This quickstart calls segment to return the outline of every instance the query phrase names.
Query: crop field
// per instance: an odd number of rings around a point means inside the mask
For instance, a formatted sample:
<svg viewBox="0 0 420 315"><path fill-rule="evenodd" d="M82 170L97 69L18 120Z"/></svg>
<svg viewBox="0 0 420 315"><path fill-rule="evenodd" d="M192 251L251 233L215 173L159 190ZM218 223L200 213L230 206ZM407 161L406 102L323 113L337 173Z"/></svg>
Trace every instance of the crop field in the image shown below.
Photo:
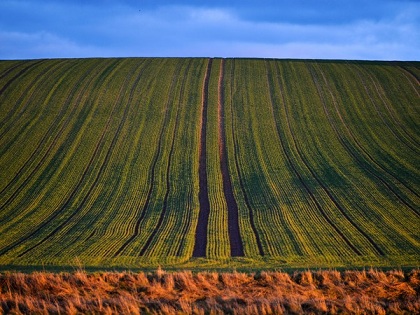
<svg viewBox="0 0 420 315"><path fill-rule="evenodd" d="M420 265L420 62L377 62L253 59L187 58L116 58L110 59L62 59L15 61L0 61L0 266L71 266L77 263L87 267L128 268L301 268L416 267Z"/></svg>

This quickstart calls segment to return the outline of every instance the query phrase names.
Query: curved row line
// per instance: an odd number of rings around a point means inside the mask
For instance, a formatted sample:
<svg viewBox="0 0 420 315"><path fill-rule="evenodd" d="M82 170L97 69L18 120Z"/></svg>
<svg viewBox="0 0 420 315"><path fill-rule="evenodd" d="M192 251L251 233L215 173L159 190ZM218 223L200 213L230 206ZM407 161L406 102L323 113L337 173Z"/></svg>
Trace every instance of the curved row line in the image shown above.
<svg viewBox="0 0 420 315"><path fill-rule="evenodd" d="M0 134L0 139L9 131L16 126L13 119L11 119L14 115L21 117L27 107L31 102L33 95L39 89L35 89L35 88L39 82L44 83L43 77L48 74L51 70L55 71L57 66L53 63L47 63L44 69L38 71L35 77L25 86L25 90L14 103L12 109L8 111L7 115L3 119L0 123L0 126L2 126L2 130ZM16 79L22 79L21 77L26 71L24 70L28 70L32 67L30 66L21 71L14 77L9 81L6 84L3 88L4 90ZM23 106L22 105L23 101L26 97L27 99ZM21 106L20 112L16 115L16 113ZM61 61L57 64L63 63L65 61ZM35 63L31 66L33 66L40 63Z"/></svg>
<svg viewBox="0 0 420 315"><path fill-rule="evenodd" d="M377 165L383 172L388 174L394 178L398 181L398 179L390 173L375 160L358 141L345 122L341 114L335 100L334 102L334 106L338 116L342 124L350 137L356 145L374 165ZM411 205L395 191L393 187L385 180L384 180L380 174L369 169L370 168L365 168L368 172L378 180L392 192L394 196L398 199L410 209L418 216L420 216L419 211L417 210ZM338 131L335 132L339 137L341 143L360 165L364 164L360 159L349 146L345 140L342 137ZM403 182L402 184L408 189L417 195L410 187L406 187ZM326 86L328 86L325 76L323 76ZM322 70L320 75L323 75Z"/></svg>
<svg viewBox="0 0 420 315"><path fill-rule="evenodd" d="M378 253L382 256L386 255L383 251L370 236L355 223L353 221L350 217L338 202L335 197L331 194L322 182L316 175L313 170L309 169L311 173L327 194L336 207L340 212L353 227L367 240L376 251ZM315 76L313 71L309 68L314 82L316 87L322 104L327 117L330 122L331 123L326 106L325 100L321 91L319 83ZM336 132L339 137L340 137L340 141L344 146L345 144L342 140L338 133ZM336 130L334 125L333 127L335 131ZM307 165L307 162L303 162ZM300 157L302 155L299 153Z"/></svg>
<svg viewBox="0 0 420 315"><path fill-rule="evenodd" d="M86 210L90 205L82 206L88 202L88 197L94 195L94 191L99 186L100 180L105 174L110 162L111 157L115 150L118 141L121 137L122 130L127 120L130 109L132 106L131 101L133 98L134 93L142 76L141 73L137 75L135 79L132 79L136 72L141 71L145 63L140 63L137 67L133 67L131 73L127 75L125 81L121 86L117 98L116 96L115 106L119 104L125 104L122 117L118 125L103 161L97 173L94 181L91 185L85 197L75 213L80 212L84 208L83 214L81 214L81 218L73 221L71 229L79 230L77 225L79 221L85 224L90 221L93 224L101 215L105 215L100 211L98 212ZM128 100L125 103L121 95L124 95L125 88L129 85L131 81L134 81L129 92ZM85 239L86 243L90 238L94 236L96 229ZM112 251L112 247L109 247L108 253ZM114 110L115 113L118 110ZM70 222L70 219L66 221Z"/></svg>
<svg viewBox="0 0 420 315"><path fill-rule="evenodd" d="M68 123L71 119L73 115L71 113L61 127L58 126L63 117L65 110L69 108L66 106L68 102L66 100L61 107L55 119L50 126L41 139L38 143L34 151L30 155L27 159L22 165L14 176L6 185L0 192L0 195L4 193L12 185L22 178L23 173L27 168L39 155L44 147L52 132L53 131L58 129L56 135L44 154L41 158L41 162L33 168L36 170L42 162L46 155L48 155L51 149L55 144L58 138L62 133ZM54 93L57 89L66 76L70 69L65 69L66 73L59 79L56 82L50 91L50 93ZM87 74L81 78L79 82L86 78ZM73 94L76 88L69 94ZM27 177L31 177L33 173L32 173ZM4 206L3 204L0 208L1 210ZM77 66L73 63L73 67ZM19 186L18 190L22 188ZM74 85L77 86L78 84Z"/></svg>
<svg viewBox="0 0 420 315"><path fill-rule="evenodd" d="M211 72L211 68L213 60L211 57L208 61L207 68L203 83L202 94L202 112L200 125L201 125L200 137L199 160L199 200L200 206L197 225L195 235L195 240L193 253L193 257L205 257L206 255L208 222L210 211L210 204L208 195L207 178L206 148L207 120L208 95L209 89L209 81Z"/></svg>
<svg viewBox="0 0 420 315"><path fill-rule="evenodd" d="M287 127L292 137L293 145L300 159L312 176L331 200L335 206L346 218L353 226L354 224L350 219L336 199L329 191L324 184L317 175L312 169L303 154L300 147L297 142L295 133L292 128L290 122L290 114L288 109L286 105L286 101L284 97L284 91L280 91L282 98L284 106ZM320 204L311 191L309 187L305 182L296 170L296 174L305 189L311 197L321 215L347 245L351 250L359 256L363 255L358 248L350 242L350 241L331 219ZM383 251L375 244L374 247L380 255L384 255ZM276 68L277 73L279 68ZM281 84L280 87L281 90Z"/></svg>
<svg viewBox="0 0 420 315"><path fill-rule="evenodd" d="M147 62L143 62L138 66L139 67L135 70L141 72L137 76L132 85L129 94L128 99L126 103L127 105L124 110L122 118L118 126L116 133L115 133L109 149L116 147L118 141L121 136L121 132L124 125L127 120L128 114L131 107L133 106L132 101L134 97L134 94L137 88L142 77L142 69L146 67ZM104 213L100 212L96 212L90 220L91 222L95 222ZM107 155L104 161L108 166L110 160L113 150L108 150ZM96 229L84 240L84 243L88 242L96 233ZM113 249L111 246L105 254L106 257Z"/></svg>
<svg viewBox="0 0 420 315"><path fill-rule="evenodd" d="M92 76L89 80L87 84L83 87L77 95L76 94L78 84L74 86L74 87L61 108L63 110L68 107L66 104L70 104L70 97L77 98L77 101L72 104L75 104L72 108L70 113L67 118L59 128L56 132L54 126L49 127L49 131L55 131L55 135L52 140L46 151L42 156L40 161L32 169L30 173L13 193L5 202L0 208L0 209L4 209L8 205L17 197L19 192L34 178L34 174L39 170L41 165L46 161L47 157L52 150L55 145L58 141L63 132L67 127L77 108L76 104L79 104L80 100L86 92L88 85L92 82L94 77ZM87 74L77 82L79 83L83 81L87 76ZM20 202L19 207L22 207L22 204L27 198ZM64 118L57 116L57 120L59 121ZM31 158L37 156L34 152L30 157ZM49 133L45 134L45 139L48 139ZM14 217L15 213L13 209L9 209L11 210ZM3 211L3 216L6 213ZM20 179L18 176L16 179ZM18 206L15 206L16 209Z"/></svg>
<svg viewBox="0 0 420 315"><path fill-rule="evenodd" d="M192 221L192 215L193 214L189 213L186 219L186 221L181 231L180 235L181 235L185 238L188 234L188 230L191 226ZM181 256L182 250L186 248L184 248L185 244L181 243L183 242L181 241L178 246L177 250L175 251L176 253L175 255L179 257ZM181 88L180 96L184 95L186 86L184 83ZM186 72L187 74L193 65L190 63L187 68Z"/></svg>
<svg viewBox="0 0 420 315"><path fill-rule="evenodd" d="M117 140L121 129L127 117L128 109L130 104L127 103L124 109L123 116L114 135L110 145L93 182L86 193L78 207L67 218L40 241L19 254L18 257L21 257L45 242L65 226L84 208L85 204L91 195L93 190L97 185L102 174L108 162ZM110 127L114 112L120 102L122 91L133 74L138 69L134 68L131 73L131 75L126 76L125 82L122 84L111 111L110 115L93 154L86 168L86 170L90 167L97 157L100 152L100 146L99 144L103 142ZM71 199L69 198L63 206L62 209L66 209L69 204ZM78 182L81 184L82 180ZM76 192L77 188L73 191Z"/></svg>
<svg viewBox="0 0 420 315"><path fill-rule="evenodd" d="M150 184L146 199L141 211L140 215L137 220L134 228L134 232L129 239L126 240L115 253L113 257L119 256L126 247L136 238L137 238L140 232L140 226L147 212L147 209L151 200L151 196L154 188L156 166L158 161L161 154L162 148L163 137L165 129L164 127L168 124L169 116L169 111L168 109L172 93L175 86L178 69L174 72L168 94L168 99L166 103L164 111L165 113L158 140L156 153L153 160L150 172Z"/></svg>
<svg viewBox="0 0 420 315"><path fill-rule="evenodd" d="M418 153L417 147L413 148L409 143L395 133L394 129L389 126L378 107L367 87L363 77L359 75L360 81L361 81L368 96L376 111L380 117L383 122L394 136L402 143L404 143L411 150L416 154ZM382 171L387 173L400 183L413 194L419 198L420 198L419 194L406 184L402 180L398 178L387 169L377 162L372 160ZM385 101L379 93L376 83L370 75L369 76L373 84L384 103L389 112L389 108ZM326 81L324 74L321 71L321 73ZM364 151L366 149L360 148ZM369 157L372 158L374 157Z"/></svg>
<svg viewBox="0 0 420 315"><path fill-rule="evenodd" d="M72 103L75 105L71 108L71 112L58 130L56 126L51 125L47 132L44 136L34 152L33 152L11 182L9 182L8 186L13 183L13 180L15 181L21 178L22 173L25 169L40 152L43 146L49 138L51 132L57 130L53 139L47 149L44 153L41 158L36 165L17 189L15 189L12 195L0 206L0 210L4 209L7 206L11 203L22 190L27 183L32 179L34 174L45 161L47 157L50 153L56 144L63 132L67 127L69 123L73 117L73 115L77 108L76 104L77 105L83 96L86 91L88 86L92 82L94 77L92 76L88 82L77 96L77 101ZM57 115L56 121L58 125L63 118L61 116L67 108L66 104L70 104L70 97L74 97L78 87L78 84L75 84L74 87L66 100L60 110L60 115ZM88 70L86 73L78 82L79 83L83 81L89 74ZM6 190L3 188L2 192Z"/></svg>
<svg viewBox="0 0 420 315"><path fill-rule="evenodd" d="M74 197L77 192L79 187L84 180L87 176L89 168L98 152L100 144L102 141L104 133L96 144L94 152L85 169L78 183L66 200L59 208L52 212L53 213L40 224L32 229L32 231L24 235L19 239L4 248L0 250L0 256L5 254L12 249L21 244L30 238L39 233L40 230L47 226L57 217L63 212L65 211L66 207ZM92 76L87 84L85 84L81 91L78 95L78 100L80 100L88 86L93 81L95 77ZM115 67L117 62L114 62L101 73L104 75L110 71ZM74 102L75 106L79 104L79 101ZM101 80L99 80L95 83L99 85ZM57 132L56 136L57 138L61 135ZM78 85L73 88L77 89Z"/></svg>
<svg viewBox="0 0 420 315"><path fill-rule="evenodd" d="M304 156L298 144L297 143L295 134L292 129L290 123L289 115L286 105L285 107L286 117L287 121L287 125L292 136L293 142L300 159L301 159L305 166L322 189L324 191L335 206L351 225L357 229L380 255L383 256L384 252L378 246L369 236L354 223L338 201L327 188L325 185L315 172L310 166L308 161ZM350 247L359 255L361 255L360 251L351 243L336 225L332 221L319 204L318 205L319 209L321 213L327 221L341 237L346 243ZM322 104L325 105L325 100L321 97ZM319 87L317 81L316 83L317 88Z"/></svg>
<svg viewBox="0 0 420 315"><path fill-rule="evenodd" d="M418 78L416 74L405 66L398 66L410 75L416 80L417 84L420 84L419 78ZM420 95L416 88L415 90L418 96L420 96Z"/></svg>
<svg viewBox="0 0 420 315"><path fill-rule="evenodd" d="M166 188L163 203L162 209L157 223L155 227L140 251L139 256L143 256L148 249L152 241L160 229L165 217L166 213L167 213L168 199L171 188L170 175L171 166L172 162L173 154L175 146L175 141L177 133L179 126L179 117L181 104L178 104L178 107L176 111L175 123L171 145L169 153L168 162L166 170ZM182 84L180 92L180 95L182 95L185 87L185 80L182 80ZM186 70L186 74L188 72L189 65Z"/></svg>
<svg viewBox="0 0 420 315"><path fill-rule="evenodd" d="M375 88L376 91L384 105L391 119L395 126L399 128L406 136L408 140L397 135L393 128L386 122L381 112L377 107L376 102L374 103L372 97L370 97L372 102L377 110L377 111L384 123L390 131L397 138L418 155L419 151L419 143L408 133L406 129L403 128L403 123L399 122L397 118L391 109L388 100L384 98L386 98L385 92L382 86L378 87L380 84L377 79L375 80L369 72L368 75ZM366 91L368 92L367 88L364 83ZM410 142L411 139L412 144ZM413 143L414 147L412 145Z"/></svg>
<svg viewBox="0 0 420 315"><path fill-rule="evenodd" d="M153 67L153 62L142 69L142 79L139 83L140 85L130 102L131 106L128 124L116 145L120 147L120 151L113 157L113 161L117 162L118 168L109 167L106 172L110 179L104 179L100 183L109 183L94 203L106 208L98 213L96 204L92 204L92 210L96 210L96 221L89 217L91 221L97 228L96 238L88 246L88 255L98 255L100 250L103 257L116 257L115 254L128 239L133 237L133 232L141 210L146 211L146 215L150 213L149 209L143 207L149 189L150 175L150 166L155 156L156 146L160 132L164 115L153 116L155 120L146 119L149 110L161 112L167 101L169 93L161 93L162 101L156 101L159 97L153 98L154 90L152 86L155 79L163 75L159 72L163 69L173 71L172 67L167 67L165 62L159 62L158 67ZM98 246L94 244L99 240L109 237L116 241ZM137 240L132 245L141 244L142 237L148 236L139 227L140 231ZM162 84L162 90L169 91L169 84ZM167 80L161 83L171 82L171 75L168 74ZM143 144L145 150L148 150L147 154L139 149ZM145 218L140 224L147 223L152 221ZM147 166L142 171L139 165ZM76 254L78 249L75 245L73 249ZM121 159L125 160L123 164L118 163ZM141 113L141 119L137 120L139 113ZM86 227L91 223L84 221ZM143 123L149 120L149 126ZM78 233L77 226L73 230ZM127 252L122 255L129 256ZM153 196L150 204L153 204ZM151 180L157 181L156 177ZM141 160L140 165L137 159ZM156 174L160 174L158 169Z"/></svg>
<svg viewBox="0 0 420 315"><path fill-rule="evenodd" d="M314 202L318 209L321 207L313 194L303 179L301 175L294 164L290 155L286 149L285 141L281 135L282 133L279 126L278 122L282 120L276 118L275 110L274 88L274 77L272 73L272 69L269 64L268 59L266 62L267 74L267 78L269 90L270 101L272 113L278 139L284 155L289 166L293 173L297 178L302 186L305 190L312 201ZM300 255L304 254L298 245L297 241L291 243L293 243L294 250ZM291 236L295 233L291 229L287 227L287 224L284 224L284 228L285 228ZM283 105L285 101L283 94L281 90L279 90L282 99Z"/></svg>
<svg viewBox="0 0 420 315"><path fill-rule="evenodd" d="M151 97L154 90L152 86L155 79L161 77L158 73L162 68L166 68L164 62L159 62L156 69L152 60L146 60L138 78L139 89L133 87L129 102L130 103L129 122L122 132L128 134L122 134L117 144L117 153L113 161L120 162L122 158L124 162L118 170L119 175L115 176L116 169L108 168L103 176L110 176L109 180L100 181L110 183L93 203L99 204L90 206L96 210L97 221L90 220L95 224L97 232L95 234L96 238L89 248L89 255L97 255L97 250L102 250L105 257L113 257L115 253L127 239L133 236L133 228L138 220L138 216L149 188L149 174L150 166L146 167L146 177L144 185L139 183L142 181L132 181L134 174L139 174L140 166L145 166L152 162L155 155L156 141L145 132L155 130L158 138L161 130L157 128L159 121L150 120L150 128L145 127L144 123L147 119L147 111L156 107ZM93 245L99 238L116 237L118 242L110 243L106 247ZM151 141L146 150L150 150L151 157L146 160L138 149L144 141ZM141 156L140 160L143 165L136 164L136 160ZM135 119L139 113L144 113L139 120ZM99 211L105 206L106 211ZM73 248L76 254L79 249ZM150 80L151 72L154 79ZM130 185L138 185L134 188ZM117 211L122 208L125 211ZM77 227L73 229L78 232Z"/></svg>
<svg viewBox="0 0 420 315"><path fill-rule="evenodd" d="M245 189L245 184L243 180L243 176L241 174L241 169L239 165L239 156L237 143L238 141L234 126L235 124L233 105L233 90L231 88L229 98L230 96L230 114L232 118L231 128L230 132L232 136L233 140L233 147L236 173L238 174L239 183L247 210L248 210L248 214L250 219L250 224L257 243L258 251L261 256L264 256L264 251L260 237L255 224L254 215L252 207ZM234 77L235 63L233 62L232 64L230 77L232 84L234 81Z"/></svg>
<svg viewBox="0 0 420 315"><path fill-rule="evenodd" d="M7 76L7 75L15 69L23 65L22 64L22 63L18 61L11 67L8 67L5 71L1 73L0 78L0 80Z"/></svg>
<svg viewBox="0 0 420 315"><path fill-rule="evenodd" d="M363 170L368 171L371 177L368 178L378 178L375 172L370 169L371 165L359 157L355 149L351 147L347 140L343 135L344 133L339 131L337 124L333 119L327 108L323 102L323 107L324 111L329 123L332 128L335 135L341 145L352 158L361 166ZM361 207L357 205L355 206L360 209L359 213L363 216L364 220L378 220L378 222L382 221L385 218L391 222L382 227L375 225L375 228L380 229L388 229L394 222L388 214L383 217L378 213L369 211L369 213L366 212L365 209ZM324 83L330 94L336 110L338 110L338 104L329 85L324 76ZM311 73L314 77L314 80L317 80L315 74L312 69L310 69ZM323 75L323 71L319 68L319 72ZM322 97L321 89L319 89L320 96ZM387 233L395 233L395 229L390 232ZM396 235L395 237L392 239L396 239ZM341 122L345 125L343 121Z"/></svg>
<svg viewBox="0 0 420 315"><path fill-rule="evenodd" d="M229 172L228 158L225 125L225 119L224 92L223 88L224 78L224 66L225 60L222 58L220 65L218 87L218 98L219 146L220 164L223 182L223 189L228 211L228 230L231 253L231 257L244 256L243 242L240 234L239 221L239 213L238 206L233 193L233 189ZM250 213L250 221L251 227L256 237L257 244L260 255L263 256L264 254L259 236L256 229L252 210Z"/></svg>
<svg viewBox="0 0 420 315"><path fill-rule="evenodd" d="M56 81L51 89L50 87L52 79L49 81L44 79L45 76L52 78L56 78L58 76L57 72L65 67L58 64L57 65L53 65L39 76L36 77L32 82L27 84L26 89L22 96L14 104L25 102L20 111L16 114L16 119L11 118L2 126L3 130L0 134L0 139L4 140L1 145L0 152L0 160L7 153L12 145L21 141L21 139L26 139L27 135L32 131L34 126L40 126L38 122L48 114L48 108L46 105L49 100L48 96L46 100L42 99L44 105L42 109L36 112L34 116L28 117L31 113L27 113L28 105L33 103L35 96L34 94L40 91L50 90L49 96L53 90L54 92L58 84ZM68 69L64 69L60 74L65 73ZM10 131L11 135L7 135ZM44 121L42 125L46 124Z"/></svg>
<svg viewBox="0 0 420 315"><path fill-rule="evenodd" d="M6 82L0 90L0 95L4 93L7 88L18 78L31 68L40 63L44 62L44 60L39 60L39 61L32 63L23 69L21 70Z"/></svg>

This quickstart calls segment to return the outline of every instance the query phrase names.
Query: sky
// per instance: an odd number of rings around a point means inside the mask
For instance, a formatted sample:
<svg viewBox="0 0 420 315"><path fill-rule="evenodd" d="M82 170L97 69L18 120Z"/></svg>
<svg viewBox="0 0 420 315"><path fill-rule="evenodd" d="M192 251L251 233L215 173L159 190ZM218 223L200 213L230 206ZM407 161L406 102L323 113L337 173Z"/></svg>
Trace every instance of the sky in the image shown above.
<svg viewBox="0 0 420 315"><path fill-rule="evenodd" d="M52 0L0 0L0 59L78 58L83 57L237 57L323 59L383 60L420 60L420 0L213 0Z"/></svg>

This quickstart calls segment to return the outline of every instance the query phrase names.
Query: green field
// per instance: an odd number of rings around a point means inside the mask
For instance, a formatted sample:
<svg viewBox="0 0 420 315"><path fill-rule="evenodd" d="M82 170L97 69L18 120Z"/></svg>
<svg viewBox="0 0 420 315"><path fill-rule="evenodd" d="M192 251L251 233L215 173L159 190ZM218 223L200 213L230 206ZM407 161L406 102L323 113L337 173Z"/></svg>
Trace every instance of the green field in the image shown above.
<svg viewBox="0 0 420 315"><path fill-rule="evenodd" d="M75 59L0 61L0 265L4 268L36 266L66 267L76 264L94 268L232 268L297 268L418 267L420 261L420 62L377 62L253 59L157 58L123 58L119 59Z"/></svg>

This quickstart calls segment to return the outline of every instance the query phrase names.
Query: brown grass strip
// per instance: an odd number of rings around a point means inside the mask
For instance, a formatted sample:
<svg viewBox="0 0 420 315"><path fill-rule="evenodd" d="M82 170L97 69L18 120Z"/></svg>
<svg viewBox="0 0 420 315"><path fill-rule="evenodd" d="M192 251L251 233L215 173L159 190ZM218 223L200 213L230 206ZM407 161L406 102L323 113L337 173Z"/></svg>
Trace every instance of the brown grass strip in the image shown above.
<svg viewBox="0 0 420 315"><path fill-rule="evenodd" d="M220 273L212 272L192 273L187 271L168 273L161 270L151 273L129 273L131 272L89 274L83 271L56 274L43 272L36 272L31 274L15 273L0 274L0 310L5 314L81 314L221 314L418 314L420 310L420 269L405 273L400 270L394 270L385 272L371 269L362 271L306 271L289 274L281 272L233 273Z"/></svg>

